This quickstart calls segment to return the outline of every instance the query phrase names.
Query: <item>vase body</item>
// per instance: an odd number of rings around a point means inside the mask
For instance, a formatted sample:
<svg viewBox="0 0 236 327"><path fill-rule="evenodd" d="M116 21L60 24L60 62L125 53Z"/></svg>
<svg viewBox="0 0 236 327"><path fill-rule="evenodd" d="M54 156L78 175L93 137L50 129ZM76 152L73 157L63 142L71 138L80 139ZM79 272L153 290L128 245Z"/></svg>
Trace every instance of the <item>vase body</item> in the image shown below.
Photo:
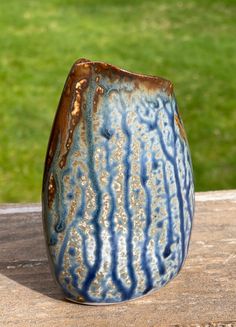
<svg viewBox="0 0 236 327"><path fill-rule="evenodd" d="M67 298L73 301L90 304L104 304L121 302L139 297L161 288L178 273L187 254L191 230L194 207L194 191L191 160L185 132L177 107L171 82L161 78L134 74L104 63L88 61L84 59L76 62L72 68L66 82L55 118L49 142L45 165L42 200L44 229L51 268L56 280Z"/></svg>

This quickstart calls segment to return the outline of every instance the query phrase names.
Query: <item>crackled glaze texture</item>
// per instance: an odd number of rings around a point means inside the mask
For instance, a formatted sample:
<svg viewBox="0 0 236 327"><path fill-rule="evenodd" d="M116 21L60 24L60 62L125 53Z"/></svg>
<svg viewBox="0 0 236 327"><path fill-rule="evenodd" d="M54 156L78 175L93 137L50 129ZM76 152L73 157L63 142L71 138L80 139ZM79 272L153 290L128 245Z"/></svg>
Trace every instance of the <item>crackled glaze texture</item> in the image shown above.
<svg viewBox="0 0 236 327"><path fill-rule="evenodd" d="M85 60L75 62L66 83L55 119L50 139L46 161L43 186L43 220L51 268L57 281L67 298L79 302L92 304L113 303L132 299L146 294L163 286L179 272L187 253L192 224L194 201L194 193L191 161L186 137L170 82L160 78L129 73L107 64Z"/></svg>

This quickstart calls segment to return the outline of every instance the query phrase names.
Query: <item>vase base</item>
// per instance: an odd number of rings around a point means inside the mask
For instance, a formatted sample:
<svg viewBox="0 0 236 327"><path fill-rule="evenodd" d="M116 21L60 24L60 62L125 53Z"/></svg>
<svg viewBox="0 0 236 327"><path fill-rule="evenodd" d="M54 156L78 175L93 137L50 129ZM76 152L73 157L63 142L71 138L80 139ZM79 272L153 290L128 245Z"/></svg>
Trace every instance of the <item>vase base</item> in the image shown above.
<svg viewBox="0 0 236 327"><path fill-rule="evenodd" d="M141 295L137 297L132 298L128 300L113 302L88 302L76 300L68 297L64 297L64 299L70 302L72 302L78 304L92 306L101 306L114 305L125 304L128 302L133 302L133 301L142 299L147 296L153 293L155 293L160 290L158 289L155 289L151 290L147 293L143 295Z"/></svg>

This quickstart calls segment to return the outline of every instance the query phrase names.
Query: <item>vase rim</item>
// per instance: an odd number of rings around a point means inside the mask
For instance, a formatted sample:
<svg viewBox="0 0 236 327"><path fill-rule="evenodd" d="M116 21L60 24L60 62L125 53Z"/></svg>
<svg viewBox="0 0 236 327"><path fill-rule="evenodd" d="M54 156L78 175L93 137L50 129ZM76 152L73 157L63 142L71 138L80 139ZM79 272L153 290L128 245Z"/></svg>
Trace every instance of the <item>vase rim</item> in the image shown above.
<svg viewBox="0 0 236 327"><path fill-rule="evenodd" d="M164 84L167 90L170 95L173 91L173 83L169 80L165 78L162 77L149 74L145 74L131 71L124 69L112 64L101 61L94 61L84 58L80 58L75 61L72 67L80 65L97 65L101 70L111 69L117 73L117 74L122 73L128 76L140 79L140 80L152 82L158 82L158 84Z"/></svg>

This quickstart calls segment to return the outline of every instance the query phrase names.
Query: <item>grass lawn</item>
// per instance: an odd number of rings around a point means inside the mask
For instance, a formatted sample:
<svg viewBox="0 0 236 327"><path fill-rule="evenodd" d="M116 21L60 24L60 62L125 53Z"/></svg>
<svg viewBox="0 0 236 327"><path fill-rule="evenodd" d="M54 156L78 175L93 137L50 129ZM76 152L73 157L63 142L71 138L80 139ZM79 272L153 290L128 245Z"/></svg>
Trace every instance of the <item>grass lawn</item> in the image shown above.
<svg viewBox="0 0 236 327"><path fill-rule="evenodd" d="M100 1L90 0L10 0L0 2L0 134L0 202L28 202L40 200L44 157L53 119L65 79L73 62L80 57L112 63L128 70L162 76L172 80L175 86L175 91L188 136L192 155L197 191L236 188L236 20L236 0L119 0L106 0Z"/></svg>

